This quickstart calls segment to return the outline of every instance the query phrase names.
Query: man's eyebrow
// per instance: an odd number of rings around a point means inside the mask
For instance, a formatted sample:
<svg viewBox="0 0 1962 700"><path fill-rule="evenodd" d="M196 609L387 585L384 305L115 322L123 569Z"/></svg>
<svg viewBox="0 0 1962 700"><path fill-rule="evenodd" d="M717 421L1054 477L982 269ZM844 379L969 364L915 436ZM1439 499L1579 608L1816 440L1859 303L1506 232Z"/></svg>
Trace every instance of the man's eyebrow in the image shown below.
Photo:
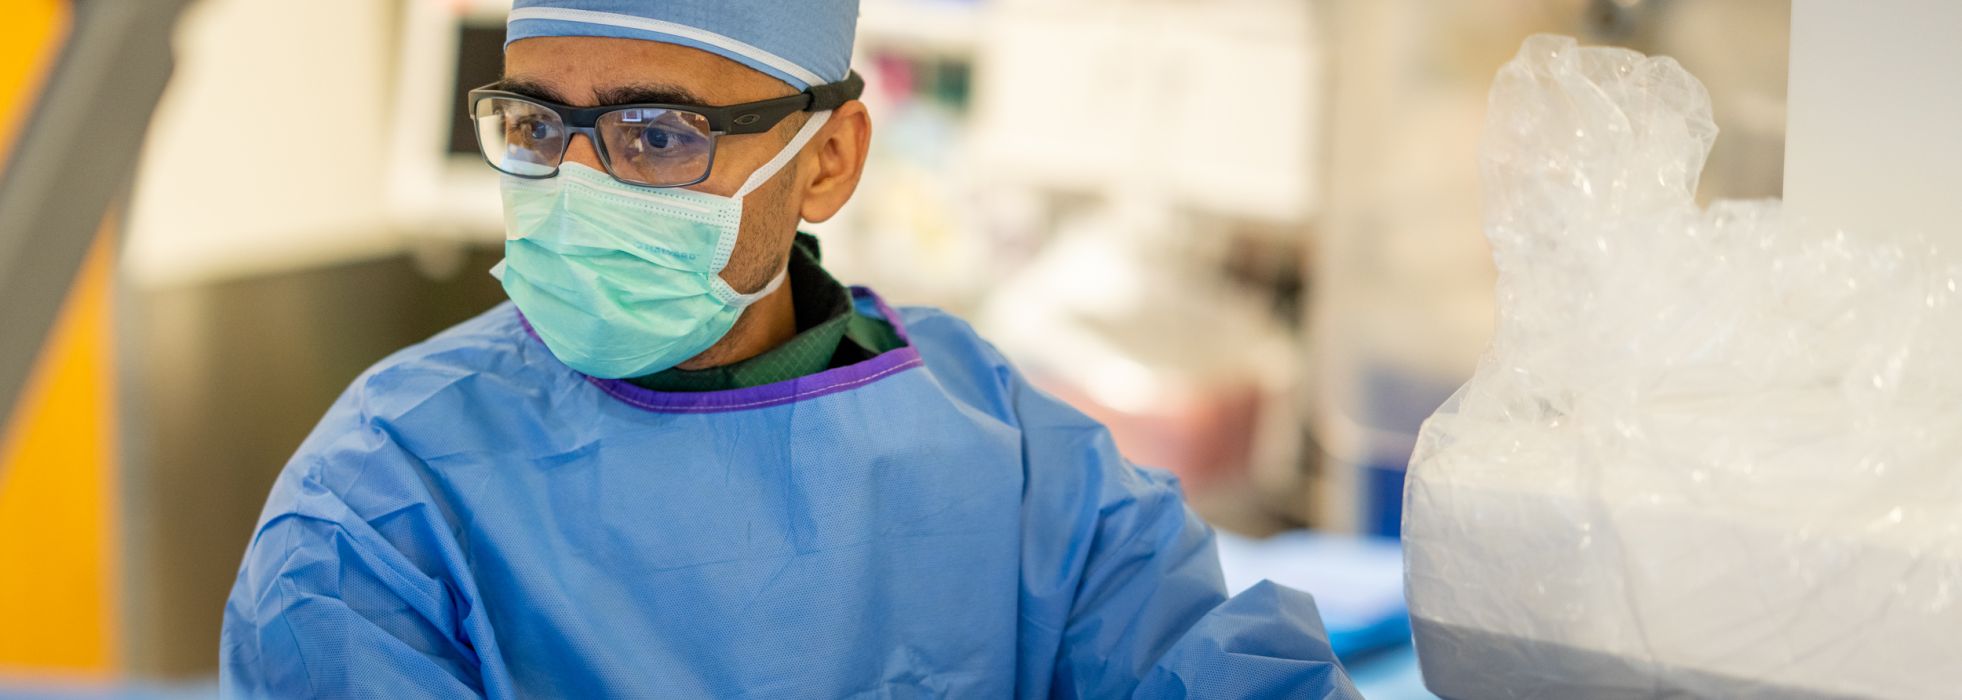
<svg viewBox="0 0 1962 700"><path fill-rule="evenodd" d="M540 82L521 77L506 77L488 87L491 89L509 92L544 101L565 104L566 100L558 91Z"/></svg>
<svg viewBox="0 0 1962 700"><path fill-rule="evenodd" d="M648 83L628 84L595 89L594 94L597 105L613 105L650 103L705 106L707 103L703 98L684 88L668 84Z"/></svg>
<svg viewBox="0 0 1962 700"><path fill-rule="evenodd" d="M640 83L606 87L595 90L592 104L601 106L612 105L653 103L681 105L706 105L706 101L691 91L675 85L652 83ZM515 93L543 101L576 106L557 90L542 82L521 77L507 77L488 87L492 89Z"/></svg>

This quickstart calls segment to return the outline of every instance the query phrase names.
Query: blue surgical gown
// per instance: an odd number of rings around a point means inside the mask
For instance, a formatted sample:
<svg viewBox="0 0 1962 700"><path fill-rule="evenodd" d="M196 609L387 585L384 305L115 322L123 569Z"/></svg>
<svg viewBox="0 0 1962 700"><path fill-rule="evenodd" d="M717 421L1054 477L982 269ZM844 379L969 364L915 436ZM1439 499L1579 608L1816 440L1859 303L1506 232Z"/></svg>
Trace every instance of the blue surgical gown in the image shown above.
<svg viewBox="0 0 1962 700"><path fill-rule="evenodd" d="M354 381L286 466L271 493L226 605L221 647L221 689L238 697L1235 697L1356 698L1306 594L1268 583L1227 598L1210 530L1186 508L1172 476L1126 463L1102 426L1035 389L962 321L931 309L889 310L866 290L854 291L860 313L886 315L911 345L851 366L760 388L692 394L659 393L579 375L554 359L509 303L384 360Z"/></svg>

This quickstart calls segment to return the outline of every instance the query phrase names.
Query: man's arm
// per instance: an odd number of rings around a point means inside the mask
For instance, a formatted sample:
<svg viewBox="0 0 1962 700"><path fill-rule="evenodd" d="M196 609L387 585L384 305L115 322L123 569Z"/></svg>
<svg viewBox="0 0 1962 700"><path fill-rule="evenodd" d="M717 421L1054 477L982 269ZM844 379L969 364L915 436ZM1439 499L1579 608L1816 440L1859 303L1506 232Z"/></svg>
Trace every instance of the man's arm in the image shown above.
<svg viewBox="0 0 1962 700"><path fill-rule="evenodd" d="M221 690L226 697L269 697L450 698L483 696L474 652L455 641L462 619L442 585L405 566L373 529L300 514L274 517L255 538L226 606L221 645Z"/></svg>
<svg viewBox="0 0 1962 700"><path fill-rule="evenodd" d="M225 608L221 644L220 690L226 697L367 697L388 698L509 696L508 684L496 673L485 674L481 661L497 659L496 642L481 611L473 610L474 586L466 575L460 548L421 475L422 464L362 414L360 392L351 390L331 409L275 483Z"/></svg>
<svg viewBox="0 0 1962 700"><path fill-rule="evenodd" d="M1120 457L1106 430L1025 384L1015 397L1025 436L1028 483L1024 496L1031 517L1025 533L1023 647L1026 671L1049 669L1046 678L1023 676L1022 693L1065 697L1360 698L1333 654L1311 596L1266 582L1228 600L1211 531L1184 504L1175 478L1162 472L1137 468ZM1027 658L1051 650L1054 659Z"/></svg>

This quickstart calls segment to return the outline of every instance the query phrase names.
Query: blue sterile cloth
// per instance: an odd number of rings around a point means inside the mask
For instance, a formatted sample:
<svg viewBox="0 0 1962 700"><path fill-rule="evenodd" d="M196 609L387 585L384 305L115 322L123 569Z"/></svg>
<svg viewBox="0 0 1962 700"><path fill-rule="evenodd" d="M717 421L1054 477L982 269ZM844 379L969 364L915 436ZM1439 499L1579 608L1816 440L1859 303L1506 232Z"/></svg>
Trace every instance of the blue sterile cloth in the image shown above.
<svg viewBox="0 0 1962 700"><path fill-rule="evenodd" d="M931 309L894 314L860 289L858 311L884 315L911 345L857 364L778 384L725 392L665 393L579 376L554 359L508 304L385 360L355 381L289 463L274 488L227 605L222 640L222 689L231 696L488 697L1358 697L1335 658L1309 595L1266 582L1228 599L1210 530L1185 508L1173 477L1125 463L1104 428L1036 389L961 321Z"/></svg>
<svg viewBox="0 0 1962 700"><path fill-rule="evenodd" d="M1257 540L1222 533L1217 540L1228 592L1239 592L1265 579L1311 593L1315 597L1332 646L1339 658L1347 659L1410 643L1411 629L1403 591L1403 566L1401 546L1395 539L1298 531L1292 531Z"/></svg>
<svg viewBox="0 0 1962 700"><path fill-rule="evenodd" d="M11 700L204 700L215 696L218 692L217 679L208 677L188 680L163 681L134 678L122 678L111 680L87 680L23 677L0 672L0 699Z"/></svg>

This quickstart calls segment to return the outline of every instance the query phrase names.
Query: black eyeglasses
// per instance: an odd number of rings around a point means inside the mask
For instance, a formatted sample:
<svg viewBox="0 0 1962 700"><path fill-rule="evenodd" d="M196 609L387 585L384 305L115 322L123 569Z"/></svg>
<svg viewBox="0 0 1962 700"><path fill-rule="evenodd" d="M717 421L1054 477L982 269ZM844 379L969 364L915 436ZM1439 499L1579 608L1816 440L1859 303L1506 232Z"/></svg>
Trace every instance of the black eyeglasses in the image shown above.
<svg viewBox="0 0 1962 700"><path fill-rule="evenodd" d="M578 108L484 87L467 93L479 145L487 162L500 172L522 178L541 179L556 176L574 134L584 134L594 144L603 166L615 179L629 184L652 187L684 187L702 182L710 175L718 136L767 132L790 115L802 111L816 112L834 109L863 94L864 81L855 71L842 81L816 86L796 95L743 104L720 107L647 103Z"/></svg>

